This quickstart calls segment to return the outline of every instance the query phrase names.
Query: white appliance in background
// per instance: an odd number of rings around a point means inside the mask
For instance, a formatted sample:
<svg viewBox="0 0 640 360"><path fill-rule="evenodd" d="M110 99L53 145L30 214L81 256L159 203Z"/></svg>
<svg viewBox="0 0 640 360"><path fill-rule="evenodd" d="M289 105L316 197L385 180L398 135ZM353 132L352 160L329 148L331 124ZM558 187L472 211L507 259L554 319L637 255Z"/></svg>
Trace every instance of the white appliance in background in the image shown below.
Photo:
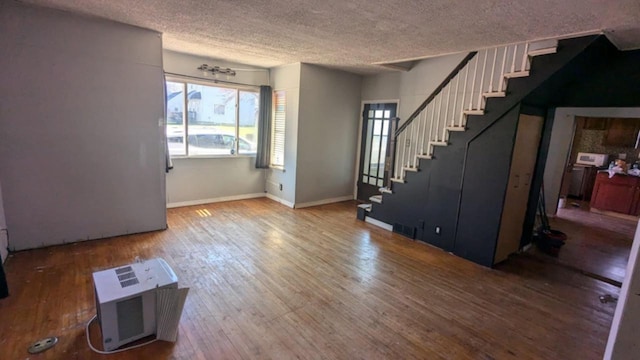
<svg viewBox="0 0 640 360"><path fill-rule="evenodd" d="M586 153L579 152L576 160L575 164L586 165L600 167L606 166L608 159L608 154Z"/></svg>
<svg viewBox="0 0 640 360"><path fill-rule="evenodd" d="M169 265L162 258L156 258L102 271L94 272L93 276L97 315L102 334L103 347L105 351L112 351L124 345L147 336L155 334L159 340L176 341L178 325L188 290L188 288L178 290L178 279Z"/></svg>

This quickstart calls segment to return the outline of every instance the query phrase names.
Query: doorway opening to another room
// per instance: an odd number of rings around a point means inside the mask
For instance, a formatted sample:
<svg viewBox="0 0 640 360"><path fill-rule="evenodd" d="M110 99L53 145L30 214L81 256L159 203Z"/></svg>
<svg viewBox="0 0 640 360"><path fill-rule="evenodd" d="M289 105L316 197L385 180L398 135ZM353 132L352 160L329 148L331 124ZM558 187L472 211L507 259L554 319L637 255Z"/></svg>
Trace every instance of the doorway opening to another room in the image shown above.
<svg viewBox="0 0 640 360"><path fill-rule="evenodd" d="M551 216L551 227L567 234L568 239L555 258L542 254L537 255L619 287L624 280L632 243L640 212L640 172L633 169L639 161L638 134L640 127L640 116L635 117L613 110L606 116L606 108L591 113L586 109L554 119L559 122L567 121L572 123L554 125L554 130L563 126L568 130L559 141L564 143L566 157L562 174L554 175L562 181L549 181L551 169L547 169L544 182L550 182L551 188L546 199L547 211ZM562 154L556 153L550 148L550 157L559 158Z"/></svg>

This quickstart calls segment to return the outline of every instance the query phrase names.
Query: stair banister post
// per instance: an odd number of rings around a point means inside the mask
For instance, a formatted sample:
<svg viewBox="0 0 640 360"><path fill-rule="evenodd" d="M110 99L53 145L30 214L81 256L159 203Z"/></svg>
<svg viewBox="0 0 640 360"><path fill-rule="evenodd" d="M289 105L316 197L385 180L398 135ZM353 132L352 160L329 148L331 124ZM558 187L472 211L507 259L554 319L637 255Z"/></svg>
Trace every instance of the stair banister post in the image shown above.
<svg viewBox="0 0 640 360"><path fill-rule="evenodd" d="M483 103L482 94L484 90L483 88L484 86L484 81L486 73L486 67L488 54L489 50L485 50L483 65L482 70L480 83L479 88L478 105L478 109L483 109Z"/></svg>
<svg viewBox="0 0 640 360"><path fill-rule="evenodd" d="M387 186L388 186L388 189L391 189L392 185L391 177L398 178L398 173L396 165L396 147L397 137L394 132L397 130L399 118L395 117L391 119L391 131L390 134L394 135L390 137L390 148L389 157L390 155L389 163L391 168Z"/></svg>
<svg viewBox="0 0 640 360"><path fill-rule="evenodd" d="M473 98L475 87L475 83L477 76L477 70L479 61L479 57L477 55L475 58L475 64L471 90L470 94L469 103L469 109L467 110L473 110Z"/></svg>
<svg viewBox="0 0 640 360"><path fill-rule="evenodd" d="M452 113L451 126L453 127L455 126L456 112L457 101L459 89L459 85L461 76L459 72L456 76L456 89L454 93L454 101L452 105Z"/></svg>
<svg viewBox="0 0 640 360"><path fill-rule="evenodd" d="M526 71L526 66L527 64L528 54L529 42L525 43L525 46L523 54L522 65L521 71Z"/></svg>
<svg viewBox="0 0 640 360"><path fill-rule="evenodd" d="M506 45L503 49L503 52L504 50L503 56L501 69L499 79L499 87L498 92L502 92L505 80L504 81L505 67L507 59L506 56L508 51L508 47Z"/></svg>
<svg viewBox="0 0 640 360"><path fill-rule="evenodd" d="M515 71L515 62L517 54L518 44L515 44L512 58L511 71L511 73L514 73Z"/></svg>
<svg viewBox="0 0 640 360"><path fill-rule="evenodd" d="M468 83L469 67L471 67L467 64L465 68L465 78L463 86L462 96L461 103L460 124L460 126L463 126L464 118L465 102L466 92Z"/></svg>
<svg viewBox="0 0 640 360"><path fill-rule="evenodd" d="M493 92L493 87L496 63L497 57L497 53L498 49L497 46L494 50L494 54L493 61L491 69L491 75L490 79L489 90L488 92Z"/></svg>
<svg viewBox="0 0 640 360"><path fill-rule="evenodd" d="M443 123L442 130L443 141L446 141L446 131L448 116L448 112L450 104L451 92L452 85L451 82L446 86L448 87L446 105L442 123Z"/></svg>
<svg viewBox="0 0 640 360"><path fill-rule="evenodd" d="M424 140L426 135L426 131L428 116L427 118L429 103L422 112L421 115L421 121L424 123L422 127L422 133L420 136L420 155L422 155L425 153L424 148Z"/></svg>

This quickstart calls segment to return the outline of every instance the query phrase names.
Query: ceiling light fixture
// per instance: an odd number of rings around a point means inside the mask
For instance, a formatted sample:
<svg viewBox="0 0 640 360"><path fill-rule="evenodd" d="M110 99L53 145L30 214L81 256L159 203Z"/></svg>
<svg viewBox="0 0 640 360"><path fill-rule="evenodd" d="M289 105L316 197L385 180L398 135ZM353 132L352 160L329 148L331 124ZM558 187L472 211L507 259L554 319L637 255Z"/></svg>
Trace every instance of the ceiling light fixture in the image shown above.
<svg viewBox="0 0 640 360"><path fill-rule="evenodd" d="M218 74L230 76L235 76L236 72L233 70L229 68L222 68L218 66L210 66L206 64L202 64L202 65L197 68L197 69L202 71L206 75L207 71L214 75L218 75Z"/></svg>

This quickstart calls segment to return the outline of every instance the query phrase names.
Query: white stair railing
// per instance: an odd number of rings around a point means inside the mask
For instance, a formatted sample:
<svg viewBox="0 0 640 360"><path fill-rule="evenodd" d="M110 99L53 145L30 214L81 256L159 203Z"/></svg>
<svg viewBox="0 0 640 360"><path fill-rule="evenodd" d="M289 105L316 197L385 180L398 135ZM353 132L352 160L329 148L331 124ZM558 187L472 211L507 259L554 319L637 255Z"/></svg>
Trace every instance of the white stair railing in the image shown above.
<svg viewBox="0 0 640 360"><path fill-rule="evenodd" d="M487 97L506 97L508 79L529 76L530 57L540 55L554 53L557 46L556 39L532 43L527 42L480 50L476 53L471 53L445 80L396 132L395 150L393 154L392 181L404 182L406 171L418 171L419 158L432 159L434 146L447 146L450 131L464 131L468 115L483 115Z"/></svg>

